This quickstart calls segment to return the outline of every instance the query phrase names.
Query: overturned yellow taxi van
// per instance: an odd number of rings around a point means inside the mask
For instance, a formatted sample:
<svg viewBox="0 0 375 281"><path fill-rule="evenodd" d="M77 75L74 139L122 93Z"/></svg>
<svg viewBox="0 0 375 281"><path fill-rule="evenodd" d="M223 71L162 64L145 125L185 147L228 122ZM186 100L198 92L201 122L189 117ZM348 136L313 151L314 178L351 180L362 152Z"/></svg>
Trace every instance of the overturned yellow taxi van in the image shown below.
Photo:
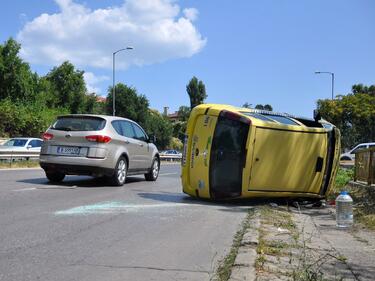
<svg viewBox="0 0 375 281"><path fill-rule="evenodd" d="M202 104L193 109L187 124L182 161L182 178L183 192L192 196L203 198L218 199L260 197L295 197L324 198L328 193L333 182L337 170L340 150L340 132L335 126L323 120L295 117L291 115L216 104Z"/></svg>

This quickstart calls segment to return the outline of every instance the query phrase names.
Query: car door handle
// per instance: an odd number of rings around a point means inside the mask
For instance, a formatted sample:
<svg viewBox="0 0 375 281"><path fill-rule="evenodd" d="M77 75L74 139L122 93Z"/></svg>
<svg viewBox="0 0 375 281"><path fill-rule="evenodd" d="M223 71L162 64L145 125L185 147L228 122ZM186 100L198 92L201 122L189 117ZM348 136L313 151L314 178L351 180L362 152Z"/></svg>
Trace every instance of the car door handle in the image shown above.
<svg viewBox="0 0 375 281"><path fill-rule="evenodd" d="M144 145L140 143L139 146L143 147Z"/></svg>
<svg viewBox="0 0 375 281"><path fill-rule="evenodd" d="M129 144L129 141L127 140L123 141L126 143L124 144Z"/></svg>

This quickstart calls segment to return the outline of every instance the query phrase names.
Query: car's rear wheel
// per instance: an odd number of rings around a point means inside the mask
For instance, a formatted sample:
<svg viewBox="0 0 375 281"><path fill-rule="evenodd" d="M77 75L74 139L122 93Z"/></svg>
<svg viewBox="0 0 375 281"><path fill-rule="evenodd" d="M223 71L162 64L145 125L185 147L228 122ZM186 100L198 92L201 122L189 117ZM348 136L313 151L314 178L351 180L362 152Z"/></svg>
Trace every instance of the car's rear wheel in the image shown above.
<svg viewBox="0 0 375 281"><path fill-rule="evenodd" d="M344 161L351 161L352 159L351 158L347 156L344 156L339 160Z"/></svg>
<svg viewBox="0 0 375 281"><path fill-rule="evenodd" d="M65 179L65 174L58 172L46 172L46 176L49 181L52 182L57 183L63 181L64 177Z"/></svg>
<svg viewBox="0 0 375 281"><path fill-rule="evenodd" d="M125 183L127 175L127 162L125 158L124 157L120 157L118 161L116 166L115 171L111 179L112 184L117 186L121 186Z"/></svg>
<svg viewBox="0 0 375 281"><path fill-rule="evenodd" d="M160 167L160 163L157 157L156 156L153 160L152 166L150 170L146 175L145 173L145 179L148 181L156 181L157 177L158 178Z"/></svg>

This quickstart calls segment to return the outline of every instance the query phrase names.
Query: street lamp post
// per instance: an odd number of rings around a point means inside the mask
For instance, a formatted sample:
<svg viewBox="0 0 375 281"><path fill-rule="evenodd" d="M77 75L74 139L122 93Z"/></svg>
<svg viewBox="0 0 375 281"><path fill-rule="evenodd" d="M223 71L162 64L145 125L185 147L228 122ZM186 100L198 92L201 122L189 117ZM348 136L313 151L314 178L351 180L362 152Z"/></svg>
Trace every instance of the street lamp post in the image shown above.
<svg viewBox="0 0 375 281"><path fill-rule="evenodd" d="M116 95L115 88L115 55L119 52L127 50L131 50L135 48L129 46L127 47L122 49L116 50L118 51L113 52L113 86L112 91L113 109L113 115L114 117L116 113L115 104L115 93Z"/></svg>
<svg viewBox="0 0 375 281"><path fill-rule="evenodd" d="M334 97L334 73L332 72L319 71L315 71L315 74L330 74L331 76L331 86L332 96L331 98L333 101Z"/></svg>

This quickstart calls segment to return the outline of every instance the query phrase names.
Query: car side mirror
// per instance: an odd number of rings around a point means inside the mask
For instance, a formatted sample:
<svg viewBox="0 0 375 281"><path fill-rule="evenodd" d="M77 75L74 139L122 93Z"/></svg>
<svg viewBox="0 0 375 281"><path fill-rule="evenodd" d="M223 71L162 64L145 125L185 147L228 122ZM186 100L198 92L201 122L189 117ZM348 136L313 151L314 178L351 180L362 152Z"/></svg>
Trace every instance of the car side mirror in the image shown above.
<svg viewBox="0 0 375 281"><path fill-rule="evenodd" d="M148 142L151 143L156 143L156 136L154 135L149 135L149 137Z"/></svg>
<svg viewBox="0 0 375 281"><path fill-rule="evenodd" d="M33 147L31 145L27 145L27 149L29 149Z"/></svg>

